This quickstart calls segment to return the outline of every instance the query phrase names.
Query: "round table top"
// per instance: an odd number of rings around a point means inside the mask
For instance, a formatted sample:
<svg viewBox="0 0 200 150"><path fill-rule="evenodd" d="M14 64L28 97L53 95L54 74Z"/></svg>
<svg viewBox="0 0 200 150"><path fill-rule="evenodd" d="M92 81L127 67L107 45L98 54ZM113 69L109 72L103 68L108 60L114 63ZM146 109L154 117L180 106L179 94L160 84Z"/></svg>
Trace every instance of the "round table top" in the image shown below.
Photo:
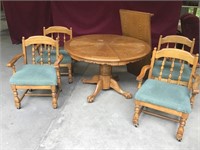
<svg viewBox="0 0 200 150"><path fill-rule="evenodd" d="M83 61L91 63L101 64L105 64L109 65L114 66L124 65L141 59L150 53L151 49L150 50L150 45L143 41L135 38L125 36L110 34L93 34L91 35L87 35L76 37L66 42L64 46L67 51L71 56L74 59L79 61Z"/></svg>

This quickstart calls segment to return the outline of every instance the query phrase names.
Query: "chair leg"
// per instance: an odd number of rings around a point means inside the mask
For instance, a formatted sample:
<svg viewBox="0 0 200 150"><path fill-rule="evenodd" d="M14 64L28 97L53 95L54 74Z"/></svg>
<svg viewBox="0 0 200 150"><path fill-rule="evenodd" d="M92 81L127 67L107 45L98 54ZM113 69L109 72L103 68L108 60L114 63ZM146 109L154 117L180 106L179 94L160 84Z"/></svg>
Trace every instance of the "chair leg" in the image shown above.
<svg viewBox="0 0 200 150"><path fill-rule="evenodd" d="M69 84L73 82L72 75L72 64L69 64L68 67L68 82Z"/></svg>
<svg viewBox="0 0 200 150"><path fill-rule="evenodd" d="M183 114L181 117L179 124L179 127L177 132L176 137L178 141L181 141L183 136L184 131L184 127L185 125L189 114Z"/></svg>
<svg viewBox="0 0 200 150"><path fill-rule="evenodd" d="M52 92L52 106L55 110L57 107L57 97L56 90L56 86L52 86L51 90Z"/></svg>
<svg viewBox="0 0 200 150"><path fill-rule="evenodd" d="M138 123L141 110L140 112L140 104L139 106L136 102L135 104L135 110L133 119L133 123L135 127L138 127L139 123Z"/></svg>
<svg viewBox="0 0 200 150"><path fill-rule="evenodd" d="M193 108L195 99L196 94L192 94L192 96L190 100L191 108Z"/></svg>
<svg viewBox="0 0 200 150"><path fill-rule="evenodd" d="M57 77L58 83L57 81L58 87L59 92L63 91L62 90L61 79L60 73L57 73Z"/></svg>
<svg viewBox="0 0 200 150"><path fill-rule="evenodd" d="M16 108L19 109L21 108L21 104L20 101L21 101L18 96L18 93L15 85L11 85L12 90L14 95L14 100Z"/></svg>

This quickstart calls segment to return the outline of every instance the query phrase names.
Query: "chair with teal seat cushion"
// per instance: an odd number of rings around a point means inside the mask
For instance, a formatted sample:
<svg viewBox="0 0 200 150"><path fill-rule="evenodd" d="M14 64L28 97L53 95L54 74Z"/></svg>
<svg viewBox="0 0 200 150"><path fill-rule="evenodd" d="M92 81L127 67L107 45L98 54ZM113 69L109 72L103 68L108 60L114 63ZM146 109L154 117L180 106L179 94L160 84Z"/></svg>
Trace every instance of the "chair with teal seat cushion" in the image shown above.
<svg viewBox="0 0 200 150"><path fill-rule="evenodd" d="M63 55L63 59L60 65L61 69L62 68L68 69L66 70L63 69L61 72L61 75L67 75L68 77L68 82L71 83L73 82L72 69L72 59L65 49L63 48L66 41L72 39L72 29L71 27L69 28L62 26L51 26L47 28L43 27L43 34L44 36L48 36L54 39L58 39L59 43L59 53ZM52 54L50 54L54 57L51 60L53 63L56 57L56 53L52 51ZM47 56L45 54L44 56L43 56L46 61Z"/></svg>
<svg viewBox="0 0 200 150"><path fill-rule="evenodd" d="M58 52L58 41L52 39L52 38L45 36L32 36L30 37L26 39L23 36L22 41L22 53L19 54L14 57L13 58L7 65L7 66L12 68L13 70L13 74L10 79L10 82L11 86L14 96L14 100L16 108L19 109L21 108L21 102L25 95L26 96L37 96L35 95L42 96L52 96L52 104L53 108L57 108L57 102L59 93L61 89L60 71L59 67L60 61L61 63L63 56L59 54L56 58L55 63L51 63L50 58L49 60L50 55L47 55L48 57L47 61L45 63L43 57L44 53L49 52L46 54L49 54L53 47L55 50L53 51ZM15 63L21 58L23 58L24 65L19 69L16 70ZM51 94L38 93L34 93L33 90L50 90ZM25 90L21 97L19 96L18 91L19 90ZM32 52L27 52L30 51ZM35 59L38 58L40 59Z"/></svg>
<svg viewBox="0 0 200 150"><path fill-rule="evenodd" d="M196 73L196 69L198 62L198 54L195 56L188 52L175 48L164 48L158 51L157 52L156 47L153 52L151 60L151 64L143 67L138 77L137 75L137 80L139 81L138 86L138 90L135 94L135 109L133 119L133 124L138 127L139 117L142 112L166 119L175 121L179 123L178 130L176 136L177 140L181 141L183 137L185 123L189 115L192 111L192 104L193 106L195 96L199 93L198 85L199 77ZM148 78L143 84L143 79L148 69L149 70L148 74ZM155 67L159 69L156 79L155 76ZM182 78L183 74L188 73L187 78ZM183 85L181 80L185 80ZM176 59L181 61L172 61ZM176 119L172 116L179 117ZM157 61L161 59L161 63ZM168 62L167 59L172 60ZM188 72L184 71L190 69Z"/></svg>
<svg viewBox="0 0 200 150"><path fill-rule="evenodd" d="M159 39L157 50L159 50L163 48L175 48L186 51L190 52L192 54L194 49L195 39L191 40L188 38L184 36L178 35L169 35L164 37L161 35ZM189 65L186 63L185 63L183 71L182 79L181 80L183 85L189 80L190 76L191 69ZM178 78L179 72L181 65L180 61L177 59L175 59L174 62L173 73L171 79L173 80L177 80ZM152 74L154 77L158 77L159 73L161 68L162 60L156 60L155 63ZM162 78L168 78L170 71L166 68L170 68L172 64L172 60L169 60L168 58L167 63L165 63L165 67L163 71Z"/></svg>

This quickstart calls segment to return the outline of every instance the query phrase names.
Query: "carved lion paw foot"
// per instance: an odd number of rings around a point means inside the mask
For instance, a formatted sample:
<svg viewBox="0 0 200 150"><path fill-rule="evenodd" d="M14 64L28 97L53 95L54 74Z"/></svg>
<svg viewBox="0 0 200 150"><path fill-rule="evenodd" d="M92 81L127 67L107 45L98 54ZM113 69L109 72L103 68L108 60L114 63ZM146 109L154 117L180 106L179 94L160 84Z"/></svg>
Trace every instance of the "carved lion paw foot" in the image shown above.
<svg viewBox="0 0 200 150"><path fill-rule="evenodd" d="M131 99L132 98L132 94L127 92L122 94L126 97L124 98Z"/></svg>
<svg viewBox="0 0 200 150"><path fill-rule="evenodd" d="M87 100L89 104L90 103L94 102L94 100L95 96L93 95L89 96L88 96Z"/></svg>

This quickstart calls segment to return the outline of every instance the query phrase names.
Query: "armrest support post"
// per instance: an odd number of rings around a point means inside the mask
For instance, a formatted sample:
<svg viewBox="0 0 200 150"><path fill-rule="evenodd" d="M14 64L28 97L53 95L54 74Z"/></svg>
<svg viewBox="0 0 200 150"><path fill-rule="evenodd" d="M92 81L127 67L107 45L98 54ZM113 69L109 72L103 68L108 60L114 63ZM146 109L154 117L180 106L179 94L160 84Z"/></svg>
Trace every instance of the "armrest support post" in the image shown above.
<svg viewBox="0 0 200 150"><path fill-rule="evenodd" d="M138 82L138 89L141 87L143 79L147 71L148 70L152 67L150 65L146 65L144 66L143 66L140 73L137 77L136 79Z"/></svg>

